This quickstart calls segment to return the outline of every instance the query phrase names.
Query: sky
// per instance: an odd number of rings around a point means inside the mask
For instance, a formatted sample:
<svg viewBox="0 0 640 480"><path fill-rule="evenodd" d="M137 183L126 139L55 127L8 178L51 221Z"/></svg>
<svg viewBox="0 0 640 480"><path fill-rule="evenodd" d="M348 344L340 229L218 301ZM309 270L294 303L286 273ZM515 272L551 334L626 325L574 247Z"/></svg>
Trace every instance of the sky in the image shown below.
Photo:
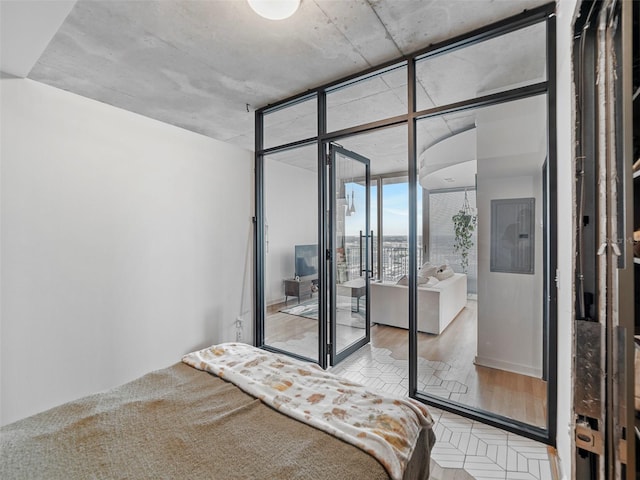
<svg viewBox="0 0 640 480"><path fill-rule="evenodd" d="M395 183L383 186L383 227L385 236L408 235L408 183ZM348 183L346 187L349 197L349 205L351 205L351 192L354 191L354 206L357 212L346 218L346 235L358 235L360 230L364 230L365 223L364 219L365 203L364 199L365 189L363 185ZM377 191L377 187L371 187L371 222L370 229L376 229L377 212L375 200ZM422 189L418 189L418 219L422 217Z"/></svg>

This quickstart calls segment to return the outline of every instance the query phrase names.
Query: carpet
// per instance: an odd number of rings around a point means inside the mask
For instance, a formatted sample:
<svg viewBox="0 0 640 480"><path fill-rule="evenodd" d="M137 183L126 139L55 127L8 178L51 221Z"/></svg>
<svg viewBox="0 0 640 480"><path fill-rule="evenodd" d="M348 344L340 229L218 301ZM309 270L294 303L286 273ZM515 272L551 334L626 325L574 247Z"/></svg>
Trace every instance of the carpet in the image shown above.
<svg viewBox="0 0 640 480"><path fill-rule="evenodd" d="M360 312L355 311L357 307L356 300L354 298L350 304L341 302L338 306L338 317L337 324L351 327L365 329L365 319L366 309L364 300L360 299ZM318 320L318 300L315 298L289 307L285 307L279 310L282 313L299 316L315 320Z"/></svg>

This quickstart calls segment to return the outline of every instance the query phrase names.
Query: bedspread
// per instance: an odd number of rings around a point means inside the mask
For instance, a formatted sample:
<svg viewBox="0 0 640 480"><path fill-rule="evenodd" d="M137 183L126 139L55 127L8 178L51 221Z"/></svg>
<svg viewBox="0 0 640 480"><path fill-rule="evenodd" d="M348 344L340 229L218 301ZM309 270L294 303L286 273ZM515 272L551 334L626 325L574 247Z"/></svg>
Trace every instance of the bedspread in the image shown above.
<svg viewBox="0 0 640 480"><path fill-rule="evenodd" d="M233 383L243 390L281 412L333 435L367 452L380 462L394 480L402 480L405 468L422 431L431 427L433 423L429 413L423 405L411 399L379 395L368 390L363 386L346 380L324 371L319 366L298 361L285 356L271 353L245 344L228 343L210 347L184 356L182 361L198 369L210 372Z"/></svg>
<svg viewBox="0 0 640 480"><path fill-rule="evenodd" d="M82 398L0 428L0 479L5 480L85 480L89 479L166 480L362 480L389 480L389 474L375 458L352 445L276 411L231 383L209 373L179 363L166 369L150 373L134 381L106 392ZM429 472L429 452L433 439L432 430L425 430L405 475L405 480L427 480Z"/></svg>

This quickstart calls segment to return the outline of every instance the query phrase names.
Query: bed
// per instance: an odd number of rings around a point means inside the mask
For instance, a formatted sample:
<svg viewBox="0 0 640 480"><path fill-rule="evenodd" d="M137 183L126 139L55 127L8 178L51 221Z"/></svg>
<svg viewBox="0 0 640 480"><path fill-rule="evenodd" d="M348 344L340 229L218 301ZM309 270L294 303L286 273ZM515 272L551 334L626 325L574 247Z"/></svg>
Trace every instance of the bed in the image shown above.
<svg viewBox="0 0 640 480"><path fill-rule="evenodd" d="M149 478L198 479L427 479L429 475L429 456L434 437L428 412L415 422L418 426L400 471L374 455L376 449L393 447L398 441L393 433L408 422L405 418L378 423L372 431L382 428L381 434L390 442L379 441L375 448L348 443L349 436L359 439L368 436L348 424L346 433L328 432L340 423L345 411L353 412L362 407L362 403L400 406L407 412L415 407L402 400L385 398L324 371L318 367L240 344L226 344L190 354L181 362L111 390L62 405L3 427L0 431L0 479L145 479ZM297 415L316 417L308 424L301 422L291 410L299 396L325 411L318 416L305 406ZM205 356L216 358L220 348L227 354L227 362L208 367ZM241 388L233 383L236 376L255 375ZM309 395L298 384L305 379L317 393ZM339 396L331 397L328 391L327 383L338 385ZM286 368L294 369L301 380L285 373ZM279 373L259 369L268 364ZM331 411L321 404L331 399ZM273 390L272 399L264 391ZM253 364L257 373L246 367ZM355 397L355 404L345 397ZM254 397L246 392L254 389ZM328 431L322 424L329 423Z"/></svg>

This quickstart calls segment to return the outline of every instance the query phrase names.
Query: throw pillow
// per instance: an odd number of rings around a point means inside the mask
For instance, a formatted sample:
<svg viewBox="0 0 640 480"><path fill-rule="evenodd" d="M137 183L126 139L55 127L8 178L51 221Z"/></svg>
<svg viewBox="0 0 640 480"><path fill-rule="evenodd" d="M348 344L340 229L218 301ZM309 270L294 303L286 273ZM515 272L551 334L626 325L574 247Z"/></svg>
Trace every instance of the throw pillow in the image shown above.
<svg viewBox="0 0 640 480"><path fill-rule="evenodd" d="M418 272L418 276L424 278L431 277L435 275L438 268L437 266L433 265L429 262L425 262L420 268Z"/></svg>
<svg viewBox="0 0 640 480"><path fill-rule="evenodd" d="M396 285L399 285L408 286L408 277L407 275L403 275L396 283Z"/></svg>
<svg viewBox="0 0 640 480"><path fill-rule="evenodd" d="M439 268L438 269L435 275L436 278L441 281L451 277L454 275L454 271L449 266L445 265L444 265Z"/></svg>

